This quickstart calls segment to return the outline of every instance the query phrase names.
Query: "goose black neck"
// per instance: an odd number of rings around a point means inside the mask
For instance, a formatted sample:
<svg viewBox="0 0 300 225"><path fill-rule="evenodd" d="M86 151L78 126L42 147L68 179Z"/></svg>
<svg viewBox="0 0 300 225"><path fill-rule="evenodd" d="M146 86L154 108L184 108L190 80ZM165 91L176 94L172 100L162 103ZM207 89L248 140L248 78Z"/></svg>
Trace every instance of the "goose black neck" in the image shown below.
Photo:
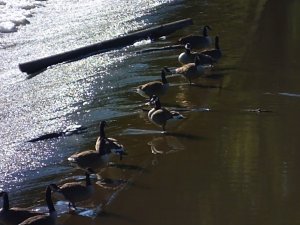
<svg viewBox="0 0 300 225"><path fill-rule="evenodd" d="M9 210L9 201L7 192L3 192L3 210Z"/></svg>
<svg viewBox="0 0 300 225"><path fill-rule="evenodd" d="M201 62L199 56L196 57L194 62L196 66L200 65Z"/></svg>
<svg viewBox="0 0 300 225"><path fill-rule="evenodd" d="M91 185L90 174L91 173L87 172L85 173L86 177L85 179L86 183L86 187L87 186Z"/></svg>
<svg viewBox="0 0 300 225"><path fill-rule="evenodd" d="M155 109L157 110L161 108L161 104L159 99L156 99L155 102Z"/></svg>
<svg viewBox="0 0 300 225"><path fill-rule="evenodd" d="M203 31L203 36L207 37L208 35L208 29L209 27L208 26L204 26Z"/></svg>
<svg viewBox="0 0 300 225"><path fill-rule="evenodd" d="M108 153L109 153L108 150L108 148L105 148L105 142L106 142L105 138L101 137L100 140L100 144L98 149L98 153L102 156Z"/></svg>
<svg viewBox="0 0 300 225"><path fill-rule="evenodd" d="M105 131L104 130L105 124L106 123L102 122L100 124L100 136L101 138L105 138Z"/></svg>
<svg viewBox="0 0 300 225"><path fill-rule="evenodd" d="M54 207L53 202L51 196L51 188L49 185L46 190L46 201L49 211L49 213L54 212L56 211Z"/></svg>
<svg viewBox="0 0 300 225"><path fill-rule="evenodd" d="M161 75L162 82L163 84L167 84L168 82L166 78L166 74L164 70L162 70Z"/></svg>
<svg viewBox="0 0 300 225"><path fill-rule="evenodd" d="M185 49L186 54L190 54L191 52L192 51L188 48Z"/></svg>
<svg viewBox="0 0 300 225"><path fill-rule="evenodd" d="M219 44L219 38L217 35L215 38L215 49L220 49Z"/></svg>

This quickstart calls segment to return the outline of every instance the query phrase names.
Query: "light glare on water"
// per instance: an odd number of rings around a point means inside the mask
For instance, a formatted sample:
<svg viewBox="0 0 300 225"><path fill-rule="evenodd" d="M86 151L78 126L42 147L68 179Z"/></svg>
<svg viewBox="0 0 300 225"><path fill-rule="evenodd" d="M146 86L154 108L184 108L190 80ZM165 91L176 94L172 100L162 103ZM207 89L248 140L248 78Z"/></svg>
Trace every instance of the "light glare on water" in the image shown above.
<svg viewBox="0 0 300 225"><path fill-rule="evenodd" d="M43 6L25 10L33 10L32 17L26 17L31 24L18 25L16 32L0 34L1 45L0 54L0 101L1 105L0 120L1 134L0 169L0 187L11 192L12 206L23 205L42 210L46 209L42 193L48 183L61 184L72 181L83 181L84 175L83 169L70 165L66 158L76 152L95 149L95 142L99 132L99 122L105 119L109 123L105 135L116 139L126 148L127 156L112 155L110 163L97 169L96 192L92 199L79 204L79 210L74 213L68 213L67 201L54 198L55 206L59 213L59 224L69 225L90 224L138 224L241 225L264 224L268 225L299 224L299 156L298 119L300 110L299 91L299 21L300 4L294 0L244 0L139 1L135 2L115 1L64 1L40 1ZM183 112L185 119L177 123L168 123L165 132L150 122L147 115L146 99L135 93L137 85L159 79L162 67L175 68L179 66L177 58L182 50L159 51L135 54L147 48L161 47L175 43L179 37L192 33L199 33L204 24L213 27L208 33L213 37L218 35L223 56L210 72L190 86L182 76L166 76L171 85L166 95L161 98L162 106ZM20 72L17 67L18 63L80 47L150 26L179 20L191 16L195 24L157 41L145 40L122 49L96 55L77 61L53 66L42 73L30 78ZM27 141L42 135L65 131L61 137L32 142ZM0 6L9 5L8 0L3 0ZM87 128L77 134L78 128Z"/></svg>

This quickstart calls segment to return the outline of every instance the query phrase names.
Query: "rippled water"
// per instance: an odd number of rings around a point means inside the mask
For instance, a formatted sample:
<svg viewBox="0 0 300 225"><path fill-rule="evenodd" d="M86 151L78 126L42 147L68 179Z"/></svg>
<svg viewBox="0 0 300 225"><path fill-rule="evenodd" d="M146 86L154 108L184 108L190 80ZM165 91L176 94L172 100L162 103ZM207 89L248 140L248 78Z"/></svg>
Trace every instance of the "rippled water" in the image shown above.
<svg viewBox="0 0 300 225"><path fill-rule="evenodd" d="M299 14L300 4L295 0L258 0L240 1L236 0L180 1L142 1L134 2L118 1L113 5L106 1L82 1L42 1L43 7L36 7L33 16L29 18L30 24L18 26L18 32L1 34L0 65L0 100L2 109L0 113L1 141L0 187L11 192L13 204L29 206L46 211L42 193L46 185L53 182L60 184L64 182L83 179L83 172L69 164L66 159L71 153L94 148L99 121L105 119L109 122L108 135L116 138L128 149L128 154L121 162L118 157L113 157L114 166L102 169L98 172L107 182L96 180L96 193L93 199L80 205L76 215L68 213L67 202L55 200L61 224L210 224L279 224L300 224L299 209L298 150L300 143L297 137L299 131L298 116L300 111L299 96ZM168 134L162 134L160 129L149 122L143 104L146 100L133 92L135 86L148 81L158 79L162 66L178 67L177 57L181 50L134 54L138 50L155 46L164 46L175 42L180 36L199 31L199 27L208 24L213 28L210 35L220 35L220 43L224 56L209 76L198 80L199 85L189 86L183 78L177 76L167 77L171 84L169 91L162 99L162 104L181 111L186 118L178 123L167 125ZM195 24L179 31L163 40L152 43L147 41L119 50L93 56L79 61L54 66L30 79L18 70L19 63L108 39L132 30L182 19L192 17ZM75 124L86 127L85 133L32 143L26 141L44 134L65 129Z"/></svg>
<svg viewBox="0 0 300 225"><path fill-rule="evenodd" d="M30 12L33 17L27 18L30 23L25 26L18 26L18 31L9 34L1 33L1 60L0 69L1 91L0 97L1 107L1 144L3 151L1 151L1 187L9 189L26 179L39 176L35 169L57 163L63 160L68 152L74 152L74 144L82 142L76 139L72 140L70 144L63 144L56 140L34 144L26 143L31 139L48 133L61 131L75 124L87 126L94 125L95 121L114 118L130 113L130 109L119 94L125 92L124 88L128 85L138 81L138 77L133 79L135 69L146 66L138 62L130 63L130 58L134 53L136 46L130 46L124 49L90 57L83 60L67 64L58 65L31 79L19 71L18 64L24 62L55 54L68 50L109 39L146 26L156 23L159 12L169 12L162 7L173 2L171 1L138 1L129 3L125 1L96 1L59 1L3 2L1 12L12 15L12 13L23 15ZM2 13L1 21L5 22L14 20ZM61 144L64 152L57 151Z"/></svg>

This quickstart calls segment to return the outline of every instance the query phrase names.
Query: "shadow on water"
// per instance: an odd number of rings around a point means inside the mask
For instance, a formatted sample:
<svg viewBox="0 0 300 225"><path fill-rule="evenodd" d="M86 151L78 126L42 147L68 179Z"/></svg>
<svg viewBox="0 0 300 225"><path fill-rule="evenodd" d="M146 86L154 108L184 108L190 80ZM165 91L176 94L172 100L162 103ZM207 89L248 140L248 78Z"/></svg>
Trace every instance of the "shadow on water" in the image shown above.
<svg viewBox="0 0 300 225"><path fill-rule="evenodd" d="M135 165L124 164L118 163L113 163L108 165L110 166L108 167L112 167L124 170L138 171L141 172L147 172L147 169L143 167Z"/></svg>
<svg viewBox="0 0 300 225"><path fill-rule="evenodd" d="M104 219L108 219L121 220L125 222L133 223L136 222L134 219L128 216L124 216L123 214L119 214L114 212L110 212L103 210L105 211L100 212L97 216L99 218Z"/></svg>
<svg viewBox="0 0 300 225"><path fill-rule="evenodd" d="M204 137L200 136L183 132L161 131L159 130L150 130L138 129L130 128L123 131L122 135L146 135L157 134L169 136L173 136L175 137L188 139L192 140L196 140L207 139Z"/></svg>

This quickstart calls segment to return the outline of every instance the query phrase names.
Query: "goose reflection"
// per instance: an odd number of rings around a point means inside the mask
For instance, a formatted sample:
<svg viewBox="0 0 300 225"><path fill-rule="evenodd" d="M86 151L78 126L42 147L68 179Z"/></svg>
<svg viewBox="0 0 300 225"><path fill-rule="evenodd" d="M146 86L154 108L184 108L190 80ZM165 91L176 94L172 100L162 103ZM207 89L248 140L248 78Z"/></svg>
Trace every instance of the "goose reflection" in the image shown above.
<svg viewBox="0 0 300 225"><path fill-rule="evenodd" d="M184 150L185 149L184 145L180 142L179 138L178 138L174 136L159 136L161 137L156 137L154 138L146 144L150 145L151 153L156 155L157 154L169 154Z"/></svg>

